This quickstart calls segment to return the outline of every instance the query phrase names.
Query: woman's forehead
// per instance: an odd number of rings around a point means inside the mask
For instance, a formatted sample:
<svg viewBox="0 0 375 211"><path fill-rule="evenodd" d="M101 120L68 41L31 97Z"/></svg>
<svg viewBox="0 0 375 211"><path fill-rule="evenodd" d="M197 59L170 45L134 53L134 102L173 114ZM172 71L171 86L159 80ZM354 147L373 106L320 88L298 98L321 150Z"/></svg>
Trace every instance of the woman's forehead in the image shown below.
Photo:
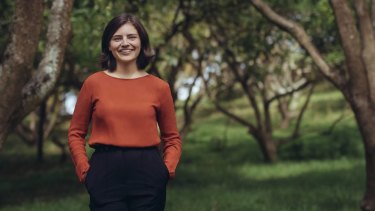
<svg viewBox="0 0 375 211"><path fill-rule="evenodd" d="M120 27L114 34L115 35L125 35L134 34L138 35L138 33L136 29L133 25L134 24L128 23L126 23Z"/></svg>

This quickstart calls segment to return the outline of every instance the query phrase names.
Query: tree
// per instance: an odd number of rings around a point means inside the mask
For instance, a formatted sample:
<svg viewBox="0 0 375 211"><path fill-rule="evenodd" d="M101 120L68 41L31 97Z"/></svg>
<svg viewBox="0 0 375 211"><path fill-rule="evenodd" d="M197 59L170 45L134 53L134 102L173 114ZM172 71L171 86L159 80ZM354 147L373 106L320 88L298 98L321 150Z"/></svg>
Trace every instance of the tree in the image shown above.
<svg viewBox="0 0 375 211"><path fill-rule="evenodd" d="M210 75L212 76L205 80L205 87L209 97L219 111L244 126L248 128L248 133L257 141L265 162L274 162L278 160L278 149L285 144L296 140L299 135L300 124L304 113L310 100L313 90L314 79L307 77L309 70L305 71L299 66L295 70L288 68L281 69L282 73L276 73L277 69L272 61L277 61L277 55L267 54L268 59L264 59L260 56L250 60L254 65L250 67L244 65L247 71L253 73L243 73L238 56L223 43L218 46L224 47L225 49L222 57L227 68L222 68L218 76ZM305 101L298 112L296 124L291 134L288 138L278 138L274 137L274 130L273 119L276 115L272 115L271 105L278 100L283 100L286 98L293 98L291 96L307 88L310 88ZM239 84L243 94L247 98L249 105L253 112L255 118L251 119L232 111L221 102L223 93L227 93L235 83ZM303 72L291 81L286 80L297 72ZM216 87L209 86L209 82L215 80ZM276 81L278 81L285 85L279 86ZM226 72L232 76L223 76ZM226 99L227 103L231 100ZM256 71L260 72L254 73Z"/></svg>
<svg viewBox="0 0 375 211"><path fill-rule="evenodd" d="M375 18L375 1L357 0L351 4L343 0L330 0L331 6L333 11L341 40L341 45L344 52L346 66L343 68L336 68L329 65L318 49L311 41L309 36L303 27L296 22L282 16L277 13L261 0L252 0L251 3L263 16L286 32L293 36L306 51L318 67L320 72L342 93L346 100L351 106L361 135L365 150L366 166L366 190L361 205L362 210L370 211L375 210L375 132L375 92L375 36L374 32ZM370 7L373 10L372 19L370 15Z"/></svg>
<svg viewBox="0 0 375 211"><path fill-rule="evenodd" d="M10 40L1 59L0 72L0 148L9 133L23 118L37 107L45 98L49 96L55 85L59 75L70 31L70 14L74 0L54 0L49 11L49 20L47 28L46 40L42 58L36 68L33 65L38 46L43 23L44 1L40 0L35 0L27 1L17 0L15 3L15 12L10 31Z"/></svg>
<svg viewBox="0 0 375 211"><path fill-rule="evenodd" d="M207 95L218 111L247 128L249 135L255 139L266 162L274 162L278 160L278 150L283 144L296 140L301 122L312 92L308 92L306 100L298 113L295 127L289 139L274 137L275 125L274 116L271 107L276 102L287 101L298 92L311 86L313 79L311 71L298 63L305 59L300 52L298 45L288 36L282 35L276 28L267 26L259 15L252 13L247 1L239 1L233 4L233 1L222 0L212 4L200 2L195 6L207 14L201 22L196 24L185 35L189 41L192 50L190 62L195 69L200 73ZM240 96L244 96L253 114L245 115L230 105L232 100ZM291 45L298 46L294 49L289 49Z"/></svg>

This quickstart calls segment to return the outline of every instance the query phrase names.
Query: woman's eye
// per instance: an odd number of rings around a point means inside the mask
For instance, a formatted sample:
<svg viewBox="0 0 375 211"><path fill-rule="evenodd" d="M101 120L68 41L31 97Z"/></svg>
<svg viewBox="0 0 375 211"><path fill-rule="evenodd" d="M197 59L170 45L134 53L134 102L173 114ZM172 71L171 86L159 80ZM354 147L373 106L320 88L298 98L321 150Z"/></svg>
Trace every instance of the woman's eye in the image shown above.
<svg viewBox="0 0 375 211"><path fill-rule="evenodd" d="M117 37L113 39L113 40L117 42L123 40L121 38Z"/></svg>
<svg viewBox="0 0 375 211"><path fill-rule="evenodd" d="M135 37L130 37L127 39L134 40L137 38Z"/></svg>

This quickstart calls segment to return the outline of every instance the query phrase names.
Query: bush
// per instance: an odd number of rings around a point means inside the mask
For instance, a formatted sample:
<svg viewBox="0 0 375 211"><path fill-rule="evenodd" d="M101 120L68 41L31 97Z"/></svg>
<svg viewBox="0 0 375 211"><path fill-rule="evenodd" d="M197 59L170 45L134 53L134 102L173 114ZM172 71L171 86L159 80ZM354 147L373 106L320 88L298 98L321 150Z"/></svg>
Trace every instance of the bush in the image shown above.
<svg viewBox="0 0 375 211"><path fill-rule="evenodd" d="M359 134L356 128L353 128L343 125L338 128L328 135L321 134L303 135L300 139L293 142L285 145L280 148L279 152L280 158L285 159L297 160L316 159L330 159L344 157L351 157L356 158L361 157L364 155L362 142Z"/></svg>
<svg viewBox="0 0 375 211"><path fill-rule="evenodd" d="M227 141L226 139L225 139L217 136L213 136L210 140L209 144L209 148L213 151L220 152L220 151L224 151L227 147L228 146Z"/></svg>

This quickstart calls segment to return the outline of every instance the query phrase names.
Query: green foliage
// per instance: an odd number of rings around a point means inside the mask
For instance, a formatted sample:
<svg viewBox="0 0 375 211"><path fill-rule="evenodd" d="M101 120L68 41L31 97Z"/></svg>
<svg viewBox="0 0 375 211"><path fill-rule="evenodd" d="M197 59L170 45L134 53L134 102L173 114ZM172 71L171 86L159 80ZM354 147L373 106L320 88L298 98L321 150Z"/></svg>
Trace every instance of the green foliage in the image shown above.
<svg viewBox="0 0 375 211"><path fill-rule="evenodd" d="M352 157L359 158L364 156L363 147L361 146L360 135L356 129L356 127L352 128L344 125L334 130L332 134L328 135L323 135L320 133L308 135L304 136L292 143L282 147L280 150L280 156L284 159L302 160L307 159L333 159L343 157Z"/></svg>
<svg viewBox="0 0 375 211"><path fill-rule="evenodd" d="M218 91L217 98L220 101L224 103L226 102L230 102L232 101L243 97L243 90L235 84L235 85L229 87L225 87L225 90L224 88ZM239 85L238 83L237 85Z"/></svg>
<svg viewBox="0 0 375 211"><path fill-rule="evenodd" d="M113 3L101 0L92 1L86 0L84 1L75 1L74 7L71 18L73 36L68 48L67 61L77 66L79 70L88 69L95 72L99 66L99 57L101 50L101 38L105 25L112 17Z"/></svg>
<svg viewBox="0 0 375 211"><path fill-rule="evenodd" d="M319 50L329 64L336 65L340 64L344 62L344 57L342 49L341 49L339 36L335 21L335 18L333 12L329 3L329 1L323 0L312 1L308 0L297 1L293 0L288 0L287 2L283 1L272 1L271 6L282 15L291 19L302 25L311 39L313 43Z"/></svg>
<svg viewBox="0 0 375 211"><path fill-rule="evenodd" d="M11 0L3 0L1 1L0 2L0 35L1 33L0 40L0 55L3 55L6 45L9 40L9 35L10 25L13 15L12 15L14 12L14 4L15 2Z"/></svg>
<svg viewBox="0 0 375 211"><path fill-rule="evenodd" d="M343 157L354 157L356 158L363 157L363 148L360 135L352 112L347 105L341 93L336 91L329 91L333 89L325 84L323 84L317 87L316 92L312 98L308 109L305 114L301 130L301 137L280 148L279 154L282 159L293 160L324 159L333 159ZM336 121L338 121L333 130L331 128ZM280 137L286 137L282 133L278 133Z"/></svg>
<svg viewBox="0 0 375 211"><path fill-rule="evenodd" d="M214 151L222 151L227 149L227 147L228 143L227 145L228 140L224 138L216 136L213 136L210 141L209 148L210 148Z"/></svg>

